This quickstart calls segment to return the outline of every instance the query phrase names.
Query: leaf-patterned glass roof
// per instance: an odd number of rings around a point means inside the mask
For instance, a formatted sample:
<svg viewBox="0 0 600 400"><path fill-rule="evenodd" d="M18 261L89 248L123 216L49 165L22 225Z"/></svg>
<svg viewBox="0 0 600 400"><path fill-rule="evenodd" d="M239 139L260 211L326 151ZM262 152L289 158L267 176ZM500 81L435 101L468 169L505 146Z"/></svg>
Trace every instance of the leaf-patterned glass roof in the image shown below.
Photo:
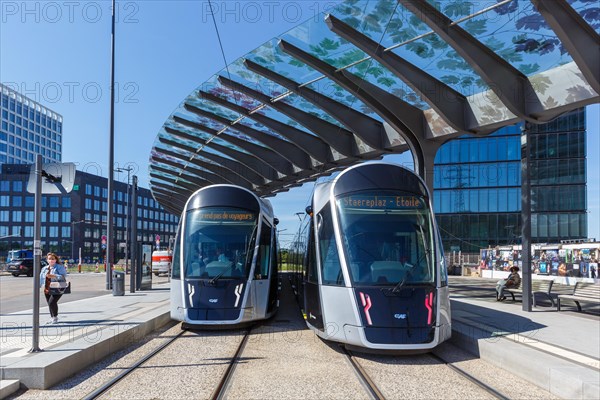
<svg viewBox="0 0 600 400"><path fill-rule="evenodd" d="M169 173L190 177L204 168L187 162L190 158L217 165L225 171L233 165L229 161L243 161L260 171L247 157L251 156L278 170L276 177L271 171L265 181L237 168L225 174L233 173L250 182L259 195L269 195L359 161L409 149L420 153L423 146L436 146L461 134L488 134L519 119L542 122L556 116L566 106L578 107L598 101L600 61L590 58L587 49L600 44L600 10L596 1L584 0L498 0L491 2L456 0L346 0L331 8L329 20L325 15L310 19L233 62L191 92L176 109L159 132L151 156L165 162L151 161L150 171L155 176L169 178ZM508 86L524 93L505 93ZM579 39L562 41L572 33ZM160 182L163 200L165 182ZM529 82L521 83L523 74Z"/></svg>

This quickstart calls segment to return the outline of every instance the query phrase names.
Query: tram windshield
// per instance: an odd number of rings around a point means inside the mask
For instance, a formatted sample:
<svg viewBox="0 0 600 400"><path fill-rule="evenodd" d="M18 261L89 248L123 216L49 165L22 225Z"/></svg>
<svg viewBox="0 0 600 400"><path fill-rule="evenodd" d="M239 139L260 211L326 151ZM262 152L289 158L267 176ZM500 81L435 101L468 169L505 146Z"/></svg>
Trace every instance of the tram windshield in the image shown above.
<svg viewBox="0 0 600 400"><path fill-rule="evenodd" d="M341 226L342 241L353 283L360 285L394 285L400 287L406 284L429 284L434 282L434 242L432 232L432 217L425 199L414 194L384 191L374 192L370 191L338 197L337 204Z"/></svg>
<svg viewBox="0 0 600 400"><path fill-rule="evenodd" d="M247 278L249 273L253 254L257 223L257 214L243 209L219 207L191 210L186 215L184 241L185 276L189 278L208 279Z"/></svg>

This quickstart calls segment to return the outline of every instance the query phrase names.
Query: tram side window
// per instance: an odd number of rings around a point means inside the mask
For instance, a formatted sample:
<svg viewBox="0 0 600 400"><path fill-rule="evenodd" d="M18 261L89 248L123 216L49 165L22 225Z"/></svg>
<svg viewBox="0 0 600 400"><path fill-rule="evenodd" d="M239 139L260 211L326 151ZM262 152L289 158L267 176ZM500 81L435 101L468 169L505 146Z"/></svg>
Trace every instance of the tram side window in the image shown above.
<svg viewBox="0 0 600 400"><path fill-rule="evenodd" d="M440 269L439 274L440 272L440 285L442 286L446 286L448 285L448 281L447 266L445 260L442 241L440 236L438 232L438 246L440 250L438 256Z"/></svg>
<svg viewBox="0 0 600 400"><path fill-rule="evenodd" d="M179 234L177 234L175 239L173 252L172 267L172 278L175 279L180 279L181 277L181 268L180 251L179 246L180 248L179 239ZM179 233L179 228L178 231Z"/></svg>
<svg viewBox="0 0 600 400"><path fill-rule="evenodd" d="M308 253L308 257L306 257L306 261L307 281L313 283L318 283L317 267L316 263L315 252L315 240L313 222L311 221L309 229Z"/></svg>
<svg viewBox="0 0 600 400"><path fill-rule="evenodd" d="M271 261L271 234L272 228L263 221L262 223L259 244L259 249L255 273L255 279L268 279L269 273L269 269Z"/></svg>
<svg viewBox="0 0 600 400"><path fill-rule="evenodd" d="M320 258L322 271L322 283L326 285L343 285L343 277L339 260L339 256L335 240L333 222L330 207L326 206L322 212L318 216L319 225L318 228Z"/></svg>

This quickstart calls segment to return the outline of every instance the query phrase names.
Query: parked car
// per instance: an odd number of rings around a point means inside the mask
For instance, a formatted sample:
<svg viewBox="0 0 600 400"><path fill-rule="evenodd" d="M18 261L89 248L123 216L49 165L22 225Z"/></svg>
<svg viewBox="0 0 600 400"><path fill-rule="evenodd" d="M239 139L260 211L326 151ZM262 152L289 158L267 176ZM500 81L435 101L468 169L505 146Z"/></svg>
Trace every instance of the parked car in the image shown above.
<svg viewBox="0 0 600 400"><path fill-rule="evenodd" d="M33 258L23 258L19 259L13 260L7 264L6 270L14 276L16 277L20 275L25 275L31 277L33 276ZM41 262L41 268L48 264L44 259Z"/></svg>
<svg viewBox="0 0 600 400"><path fill-rule="evenodd" d="M154 251L152 254L152 271L157 277L161 274L165 274L169 275L171 271L172 255L171 251L165 251Z"/></svg>

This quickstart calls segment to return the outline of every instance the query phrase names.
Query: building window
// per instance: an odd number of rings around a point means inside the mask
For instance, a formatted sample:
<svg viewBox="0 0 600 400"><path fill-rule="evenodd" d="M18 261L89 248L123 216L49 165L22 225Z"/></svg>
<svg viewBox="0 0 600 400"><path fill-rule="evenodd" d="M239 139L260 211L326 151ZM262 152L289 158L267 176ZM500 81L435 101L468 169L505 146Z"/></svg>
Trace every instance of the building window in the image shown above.
<svg viewBox="0 0 600 400"><path fill-rule="evenodd" d="M63 197L61 201L62 201L62 208L71 208L71 198L69 197Z"/></svg>
<svg viewBox="0 0 600 400"><path fill-rule="evenodd" d="M48 222L55 222L53 223L59 222L59 212L53 211L48 213L50 221Z"/></svg>
<svg viewBox="0 0 600 400"><path fill-rule="evenodd" d="M12 214L12 222L21 222L22 220L22 212L20 211L13 211Z"/></svg>

